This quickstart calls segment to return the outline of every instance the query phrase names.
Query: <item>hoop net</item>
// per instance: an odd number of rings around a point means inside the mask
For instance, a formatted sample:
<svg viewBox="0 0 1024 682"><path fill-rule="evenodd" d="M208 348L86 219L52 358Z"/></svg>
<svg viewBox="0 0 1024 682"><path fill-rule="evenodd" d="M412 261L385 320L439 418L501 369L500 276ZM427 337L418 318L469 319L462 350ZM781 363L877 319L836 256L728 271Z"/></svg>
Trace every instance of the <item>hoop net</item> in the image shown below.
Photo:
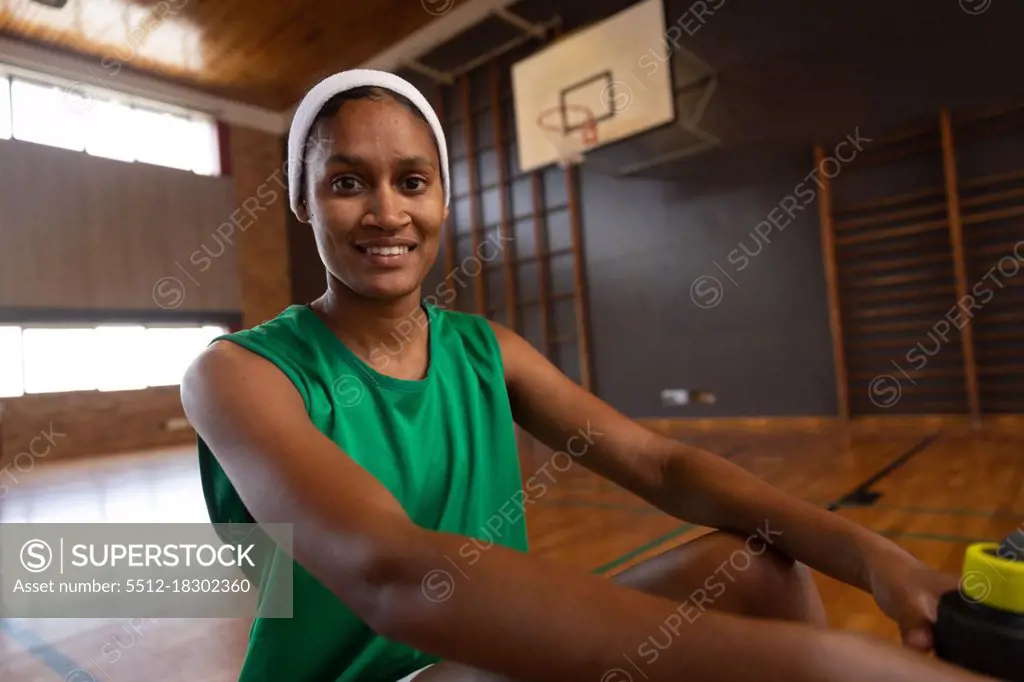
<svg viewBox="0 0 1024 682"><path fill-rule="evenodd" d="M537 119L537 124L555 149L558 165L563 169L569 166L582 163L587 149L598 141L598 132L597 123L591 110L587 107L579 105L565 105L563 118L563 108L555 107L544 111Z"/></svg>

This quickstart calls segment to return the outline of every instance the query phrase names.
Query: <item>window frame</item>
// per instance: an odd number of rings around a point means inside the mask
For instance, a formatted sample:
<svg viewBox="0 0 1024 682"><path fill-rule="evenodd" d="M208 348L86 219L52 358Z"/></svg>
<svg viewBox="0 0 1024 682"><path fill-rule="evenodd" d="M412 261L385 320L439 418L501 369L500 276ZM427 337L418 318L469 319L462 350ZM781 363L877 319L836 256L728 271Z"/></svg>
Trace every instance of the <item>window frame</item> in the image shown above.
<svg viewBox="0 0 1024 682"><path fill-rule="evenodd" d="M15 141L27 144L44 144L15 137L14 132L15 104L13 94L13 83L19 81L41 87L55 87L67 91L75 88L87 90L95 102L104 101L132 109L174 116L208 127L211 140L209 173L200 173L191 168L185 169L175 166L134 159L130 161L98 155L92 156L128 163L138 163L184 171L205 177L221 177L225 175L222 160L222 154L218 118L213 114L104 87L94 85L86 80L76 80L22 68L0 61L0 78L8 92L7 115L10 125L10 135L0 140ZM90 154L87 140L84 149L79 150L55 146L66 151Z"/></svg>
<svg viewBox="0 0 1024 682"><path fill-rule="evenodd" d="M20 327L22 338L22 356L19 363L21 370L21 394L0 396L0 402L37 396L87 392L92 393L105 393L164 389L177 384L154 384L143 387L127 388L110 388L102 386L61 390L31 391L25 390L29 383L24 354L24 333L26 329L92 329L102 326L141 326L147 329L179 328L197 330L203 327L221 327L219 334L236 332L242 328L242 318L240 312L185 312L160 313L144 311L112 311L108 312L86 311L26 310L0 309L0 327Z"/></svg>

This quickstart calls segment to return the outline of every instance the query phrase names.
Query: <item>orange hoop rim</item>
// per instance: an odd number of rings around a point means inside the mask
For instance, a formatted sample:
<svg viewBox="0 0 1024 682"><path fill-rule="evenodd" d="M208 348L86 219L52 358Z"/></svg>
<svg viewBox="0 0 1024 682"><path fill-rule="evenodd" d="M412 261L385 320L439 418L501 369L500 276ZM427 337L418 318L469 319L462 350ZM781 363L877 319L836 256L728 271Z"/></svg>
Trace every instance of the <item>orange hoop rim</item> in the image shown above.
<svg viewBox="0 0 1024 682"><path fill-rule="evenodd" d="M561 106L551 107L541 112L537 118L537 125L543 129L560 135L564 137L569 137L580 130L583 143L588 144L598 141L597 129L597 121L591 109L583 105L567 104ZM563 111L573 110L582 113L586 120L582 123L567 130L564 125L565 121L562 115ZM558 114L560 120L556 123L547 122L554 114Z"/></svg>

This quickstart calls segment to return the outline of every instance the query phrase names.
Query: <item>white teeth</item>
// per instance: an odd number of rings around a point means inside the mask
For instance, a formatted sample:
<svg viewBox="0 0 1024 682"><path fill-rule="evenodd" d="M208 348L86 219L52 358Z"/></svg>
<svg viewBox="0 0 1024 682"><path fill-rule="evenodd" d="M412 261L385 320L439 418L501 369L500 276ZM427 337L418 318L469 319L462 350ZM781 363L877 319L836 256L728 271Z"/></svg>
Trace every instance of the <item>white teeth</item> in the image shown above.
<svg viewBox="0 0 1024 682"><path fill-rule="evenodd" d="M367 247L367 252L371 254L389 256L403 255L409 252L409 246L390 246L388 247Z"/></svg>

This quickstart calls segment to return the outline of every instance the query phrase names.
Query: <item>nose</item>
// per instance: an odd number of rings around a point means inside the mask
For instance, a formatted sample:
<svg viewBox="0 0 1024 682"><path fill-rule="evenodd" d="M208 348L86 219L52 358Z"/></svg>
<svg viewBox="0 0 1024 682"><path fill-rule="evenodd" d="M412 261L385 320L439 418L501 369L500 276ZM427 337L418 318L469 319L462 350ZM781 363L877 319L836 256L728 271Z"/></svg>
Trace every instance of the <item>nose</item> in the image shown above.
<svg viewBox="0 0 1024 682"><path fill-rule="evenodd" d="M374 193L371 204L363 220L364 226L370 226L388 230L396 230L406 226L409 222L409 216L405 209L403 196L387 183L382 183Z"/></svg>

